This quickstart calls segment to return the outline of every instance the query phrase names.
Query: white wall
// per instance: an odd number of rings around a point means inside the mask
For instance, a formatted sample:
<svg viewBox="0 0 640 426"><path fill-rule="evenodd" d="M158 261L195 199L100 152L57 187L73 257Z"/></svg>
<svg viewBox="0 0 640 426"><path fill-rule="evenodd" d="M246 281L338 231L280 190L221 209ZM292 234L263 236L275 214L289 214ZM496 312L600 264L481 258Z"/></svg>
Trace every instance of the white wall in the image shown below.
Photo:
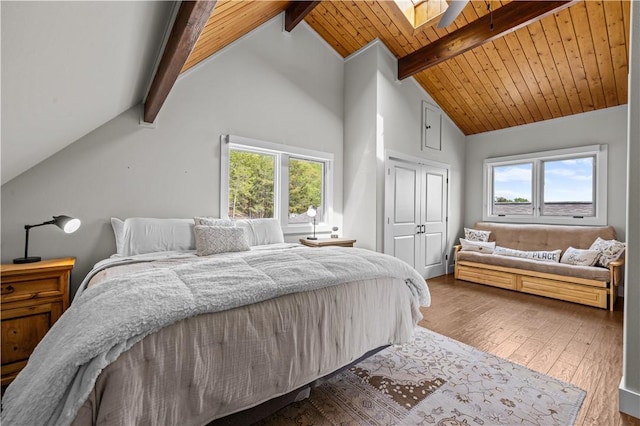
<svg viewBox="0 0 640 426"><path fill-rule="evenodd" d="M6 184L1 188L2 204L2 263L23 255L24 225L39 223L59 214L67 214L81 218L84 225L74 234L66 235L52 225L31 230L30 254L45 258L75 256L78 261L71 280L73 290L95 262L114 253L115 244L109 221L110 216L191 217L195 215L219 215L220 157L219 135L227 133L333 153L335 162L334 189L335 223L341 227L342 198L343 104L343 60L303 23L290 34L282 32L282 14L184 75L178 80L159 115L156 128L139 127L139 106L127 111Z"/></svg>
<svg viewBox="0 0 640 426"><path fill-rule="evenodd" d="M468 136L466 147L466 183L465 187L466 205L464 219L465 225L471 226L476 222L482 220L483 190L483 160L488 158L597 144L608 144L608 224L613 225L620 239L625 241L626 177L625 167L627 156L626 148L627 142L627 106L621 106L599 110L546 121Z"/></svg>
<svg viewBox="0 0 640 426"><path fill-rule="evenodd" d="M448 164L451 166L450 186L450 246L454 243L462 226L464 159L465 136L445 114L443 121L442 152L427 152L420 149L421 140L422 100L438 105L412 78L400 82L396 80L397 61L381 42L376 41L348 59L345 66L345 221L345 233L358 240L358 246L383 251L384 211L384 150L392 150L403 154Z"/></svg>
<svg viewBox="0 0 640 426"><path fill-rule="evenodd" d="M640 2L632 2L631 21L631 33L628 118L628 157L627 224L626 234L627 249L625 297L623 340L623 376L620 384L619 403L620 410L640 419L640 171L639 167L640 149Z"/></svg>
<svg viewBox="0 0 640 426"><path fill-rule="evenodd" d="M449 225L447 241L451 259L453 245L458 244L458 238L463 227L464 192L465 136L447 115L443 113L441 133L442 137L441 151L430 149L421 150L422 101L426 101L432 105L438 106L431 96L412 78L400 82L396 80L397 61L381 43L378 47L379 68L378 79L378 115L384 127L382 131L384 149L416 157L449 165ZM380 238L378 248L382 252L384 218L384 203L379 208L378 234ZM378 193L382 202L384 194L384 157L379 163L379 179Z"/></svg>
<svg viewBox="0 0 640 426"><path fill-rule="evenodd" d="M345 62L344 126L344 231L339 234L357 240L357 247L376 249L376 240L377 218L375 213L377 208L376 189L376 146L377 64L377 57L374 50L368 49L351 57Z"/></svg>

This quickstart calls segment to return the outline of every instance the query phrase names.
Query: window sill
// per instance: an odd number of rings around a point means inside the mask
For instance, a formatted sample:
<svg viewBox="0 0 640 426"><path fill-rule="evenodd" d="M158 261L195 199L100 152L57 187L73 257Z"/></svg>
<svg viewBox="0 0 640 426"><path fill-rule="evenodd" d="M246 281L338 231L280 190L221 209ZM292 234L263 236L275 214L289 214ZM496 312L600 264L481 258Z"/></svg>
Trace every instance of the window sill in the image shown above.
<svg viewBox="0 0 640 426"><path fill-rule="evenodd" d="M291 225L282 227L283 233L285 235L305 235L313 233L313 225L309 224L301 224L299 225ZM321 233L330 233L332 229L331 225L321 224L317 224L315 228L316 234Z"/></svg>

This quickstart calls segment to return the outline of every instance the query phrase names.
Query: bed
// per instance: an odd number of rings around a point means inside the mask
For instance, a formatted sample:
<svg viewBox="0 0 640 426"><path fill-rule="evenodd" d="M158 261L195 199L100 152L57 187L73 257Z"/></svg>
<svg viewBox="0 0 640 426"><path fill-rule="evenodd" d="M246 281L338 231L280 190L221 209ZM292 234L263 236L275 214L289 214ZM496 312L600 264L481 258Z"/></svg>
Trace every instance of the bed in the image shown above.
<svg viewBox="0 0 640 426"><path fill-rule="evenodd" d="M410 341L415 324L421 319L419 307L430 304L428 288L418 273L402 261L386 255L355 248L330 247L319 249L284 243L276 221L252 221L231 224L216 222L212 225L196 225L188 220L157 238L158 228L171 227L165 223L149 225L149 219L138 218L144 226L129 220L114 225L118 255L98 263L83 282L72 304L37 347L25 368L7 390L3 399L2 424L180 424L205 425L215 420L219 422L288 395L295 395L308 385L352 363L379 347ZM202 226L207 227L207 237L215 245L233 233L226 245L228 249L242 234L248 249L218 252L203 256L199 239ZM143 249L131 250L132 241L142 242ZM184 247L175 243L182 231Z"/></svg>

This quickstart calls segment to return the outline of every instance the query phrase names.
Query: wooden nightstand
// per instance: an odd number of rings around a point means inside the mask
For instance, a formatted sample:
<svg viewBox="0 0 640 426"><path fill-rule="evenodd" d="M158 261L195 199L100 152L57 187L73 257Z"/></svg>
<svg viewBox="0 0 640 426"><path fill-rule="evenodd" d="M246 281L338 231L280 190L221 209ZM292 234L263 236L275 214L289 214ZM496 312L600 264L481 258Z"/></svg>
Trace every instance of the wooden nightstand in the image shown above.
<svg viewBox="0 0 640 426"><path fill-rule="evenodd" d="M3 264L0 269L1 289L0 309L1 313L1 382L2 388L9 384L26 364L31 353L53 324L69 306L69 285L70 275L75 263L75 258L60 258L25 264Z"/></svg>
<svg viewBox="0 0 640 426"><path fill-rule="evenodd" d="M311 247L339 246L344 247L352 247L356 240L352 239L340 238L320 238L316 240L302 239L299 240L301 244Z"/></svg>

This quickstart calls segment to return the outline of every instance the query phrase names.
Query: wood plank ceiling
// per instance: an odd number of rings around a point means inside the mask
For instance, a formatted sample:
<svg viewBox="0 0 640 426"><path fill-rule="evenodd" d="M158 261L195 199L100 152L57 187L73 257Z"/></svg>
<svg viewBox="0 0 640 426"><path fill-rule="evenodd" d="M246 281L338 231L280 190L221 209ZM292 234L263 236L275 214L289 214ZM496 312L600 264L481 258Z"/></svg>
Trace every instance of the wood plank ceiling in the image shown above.
<svg viewBox="0 0 640 426"><path fill-rule="evenodd" d="M416 79L466 135L473 134L585 112L627 103L630 0L585 0L509 34L414 75ZM304 19L317 33L343 57L351 55L376 38L380 39L397 58L401 58L488 13L485 1L471 1L452 25L442 30L434 26L413 27L393 1L325 1L319 4ZM183 69L185 71L284 10L290 1L220 0ZM494 10L509 2L492 0L488 3Z"/></svg>

